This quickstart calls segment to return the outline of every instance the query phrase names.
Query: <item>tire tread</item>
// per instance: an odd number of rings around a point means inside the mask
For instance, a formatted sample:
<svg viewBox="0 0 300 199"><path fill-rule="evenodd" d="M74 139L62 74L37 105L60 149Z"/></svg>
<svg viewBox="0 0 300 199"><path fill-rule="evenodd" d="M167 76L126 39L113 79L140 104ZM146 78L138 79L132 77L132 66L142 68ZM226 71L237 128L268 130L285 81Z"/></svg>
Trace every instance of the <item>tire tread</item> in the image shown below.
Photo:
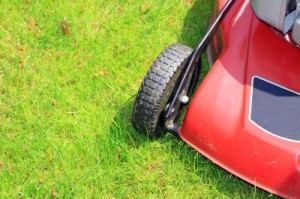
<svg viewBox="0 0 300 199"><path fill-rule="evenodd" d="M159 118L162 110L160 110L165 97L169 98L171 93L168 93L168 86L171 84L175 74L180 73L183 67L183 63L185 63L192 53L192 49L186 46L177 43L170 46L163 51L154 62L149 70L142 83L137 95L133 111L132 118L132 124L135 129L152 137L157 137L163 133L163 127L159 126Z"/></svg>

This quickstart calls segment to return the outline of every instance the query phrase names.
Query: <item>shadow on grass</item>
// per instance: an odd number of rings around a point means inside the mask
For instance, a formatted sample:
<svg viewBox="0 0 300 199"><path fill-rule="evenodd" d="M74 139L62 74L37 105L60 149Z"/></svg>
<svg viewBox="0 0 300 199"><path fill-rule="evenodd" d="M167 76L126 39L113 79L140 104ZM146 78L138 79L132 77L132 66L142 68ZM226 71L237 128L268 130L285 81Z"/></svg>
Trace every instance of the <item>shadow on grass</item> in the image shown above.
<svg viewBox="0 0 300 199"><path fill-rule="evenodd" d="M178 37L178 42L194 48L196 47L204 35L206 33L211 14L212 14L213 9L214 1L202 0L196 0L192 7L191 7L184 20L184 23L181 32Z"/></svg>
<svg viewBox="0 0 300 199"><path fill-rule="evenodd" d="M181 141L173 136L167 135L160 139L156 140L163 145L171 145L172 150L164 150L165 153L173 157L173 161L177 161L182 163L186 170L185 172L191 173L199 178L198 183L203 183L208 185L212 190L212 194L210 194L213 198L218 197L218 193L229 198L237 197L270 198L270 194L256 188L249 184L243 181L238 179L214 164ZM110 152L113 156L118 155L118 147L133 148L138 148L148 144L152 141L145 136L137 132L132 128L130 120L134 101L134 97L120 107L120 112L114 119L114 121L109 130L110 142L111 145L118 145ZM178 42L191 47L196 47L201 38L205 33L207 28L210 16L212 12L214 2L212 1L196 0L186 17L184 23L182 30L178 37Z"/></svg>

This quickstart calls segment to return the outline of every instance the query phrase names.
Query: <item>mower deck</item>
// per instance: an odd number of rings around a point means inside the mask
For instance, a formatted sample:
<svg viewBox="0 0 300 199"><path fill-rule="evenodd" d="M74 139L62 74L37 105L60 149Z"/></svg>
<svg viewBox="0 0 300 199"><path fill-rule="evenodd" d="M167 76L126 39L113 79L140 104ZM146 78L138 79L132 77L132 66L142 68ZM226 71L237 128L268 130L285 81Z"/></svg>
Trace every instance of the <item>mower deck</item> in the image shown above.
<svg viewBox="0 0 300 199"><path fill-rule="evenodd" d="M201 153L228 171L249 182L270 192L286 198L300 198L300 96L300 69L299 65L300 61L299 50L296 46L288 42L284 36L266 24L257 19L252 10L248 1L237 0L221 24L220 31L223 43L223 51L200 86L192 100L182 126L179 130L180 137ZM217 52L220 44L213 41L211 48ZM218 0L218 7L222 8L226 1Z"/></svg>

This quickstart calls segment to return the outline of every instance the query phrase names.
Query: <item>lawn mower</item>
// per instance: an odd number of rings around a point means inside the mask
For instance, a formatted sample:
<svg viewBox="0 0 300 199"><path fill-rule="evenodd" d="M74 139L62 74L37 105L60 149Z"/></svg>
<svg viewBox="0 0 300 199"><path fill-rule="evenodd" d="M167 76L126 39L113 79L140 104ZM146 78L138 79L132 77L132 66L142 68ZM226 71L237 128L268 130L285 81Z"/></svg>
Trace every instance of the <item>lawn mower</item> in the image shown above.
<svg viewBox="0 0 300 199"><path fill-rule="evenodd" d="M195 49L179 44L174 44L165 49L153 63L142 83L135 102L132 118L132 123L135 129L152 137L157 137L166 132L176 135L209 159L226 170L246 181L271 193L286 198L300 198L300 50L300 0L217 0L215 6L207 33ZM201 56L206 50L208 61L211 66L209 71L199 86L198 82L201 69ZM177 124L178 117L186 104L188 106L182 124Z"/></svg>

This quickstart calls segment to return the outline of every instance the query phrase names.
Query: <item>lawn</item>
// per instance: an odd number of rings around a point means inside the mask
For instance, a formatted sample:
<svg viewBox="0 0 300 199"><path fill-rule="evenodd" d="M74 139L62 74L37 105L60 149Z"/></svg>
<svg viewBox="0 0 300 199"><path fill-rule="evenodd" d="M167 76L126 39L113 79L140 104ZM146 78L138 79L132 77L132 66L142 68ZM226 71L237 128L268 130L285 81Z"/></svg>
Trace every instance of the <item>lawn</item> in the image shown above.
<svg viewBox="0 0 300 199"><path fill-rule="evenodd" d="M273 198L273 196L236 178L212 163L180 140L168 134L159 139L151 140L135 131L131 125L131 114L135 96L142 80L152 62L163 49L172 43L177 42L194 47L205 32L213 6L213 0L89 0L84 1L22 0L0 1L0 144L0 198Z"/></svg>

